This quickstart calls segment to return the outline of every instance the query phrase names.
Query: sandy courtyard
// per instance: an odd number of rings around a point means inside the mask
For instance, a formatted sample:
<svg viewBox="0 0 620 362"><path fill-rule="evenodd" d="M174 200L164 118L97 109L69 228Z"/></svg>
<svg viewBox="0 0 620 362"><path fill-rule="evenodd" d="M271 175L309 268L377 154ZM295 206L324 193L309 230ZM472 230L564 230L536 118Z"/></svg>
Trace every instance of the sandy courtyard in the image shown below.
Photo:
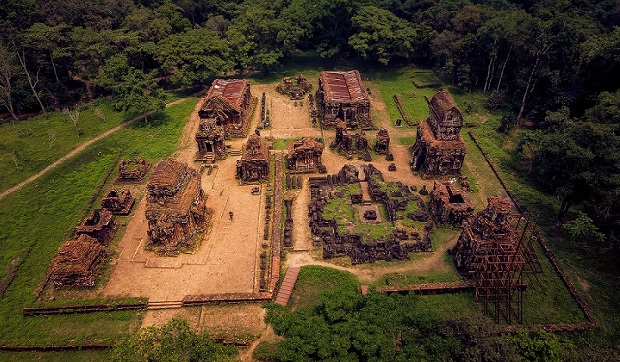
<svg viewBox="0 0 620 362"><path fill-rule="evenodd" d="M198 235L201 239L200 245L193 254L183 254L176 257L161 257L143 249L147 241L147 223L144 213L146 202L145 198L137 205L134 214L120 242L115 267L110 279L102 293L107 296L123 296L146 297L151 301L180 301L187 295L221 293L245 293L258 291L258 264L265 218L264 208L266 185L261 185L262 191L260 195L251 195L252 185L240 186L235 177L236 162L241 156L230 156L224 160L216 162L217 168L209 175L205 171L202 176L202 186L207 196L207 205L213 212L210 227L206 234ZM320 128L313 128L310 121L308 102L295 106L293 101L275 91L275 84L252 86L252 95L259 98L266 91L268 106L272 115L272 128L262 131L260 135L289 139L306 136L325 137L326 146L322 157L328 173L337 173L345 163L355 164L359 170L364 162L356 159L350 160L333 152L328 146L334 136L333 129L321 132ZM312 249L308 224L307 208L309 197L306 179L312 175L304 174L302 190L286 191L288 197L294 197L293 212L295 222L293 241L293 250L306 253ZM383 172L386 179L392 181L417 179L415 184L427 183L427 187L431 186L430 182L423 182L412 175L408 168L409 153L407 145L401 145L394 138L391 147L398 170L390 173L383 156L375 157L372 163ZM171 156L199 170L200 164L193 161L197 148L194 137L199 121L197 114L202 99L196 106L177 144L177 151ZM386 127L392 136L414 135L415 129L394 129L385 111L385 105L377 99L378 89L372 84L374 97L371 97L374 122L378 127ZM225 142L234 150L240 150L246 139L236 139ZM255 129L259 121L259 112L255 111L249 133ZM372 143L377 130L365 133ZM234 220L229 220L228 211L234 211Z"/></svg>

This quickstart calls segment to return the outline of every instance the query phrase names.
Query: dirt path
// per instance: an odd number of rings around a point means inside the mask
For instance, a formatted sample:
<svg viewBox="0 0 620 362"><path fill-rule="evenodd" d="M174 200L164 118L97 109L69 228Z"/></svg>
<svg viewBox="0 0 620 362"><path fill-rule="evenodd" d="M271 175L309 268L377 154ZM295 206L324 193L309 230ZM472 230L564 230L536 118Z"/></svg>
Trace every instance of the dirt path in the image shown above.
<svg viewBox="0 0 620 362"><path fill-rule="evenodd" d="M151 111L135 117L79 145L73 150L34 175L7 190L0 193L0 200L12 193L33 182L61 164L75 156L92 144L132 124L136 121L153 114L155 112ZM177 104L188 99L189 98L182 98L173 102L166 104L167 107Z"/></svg>

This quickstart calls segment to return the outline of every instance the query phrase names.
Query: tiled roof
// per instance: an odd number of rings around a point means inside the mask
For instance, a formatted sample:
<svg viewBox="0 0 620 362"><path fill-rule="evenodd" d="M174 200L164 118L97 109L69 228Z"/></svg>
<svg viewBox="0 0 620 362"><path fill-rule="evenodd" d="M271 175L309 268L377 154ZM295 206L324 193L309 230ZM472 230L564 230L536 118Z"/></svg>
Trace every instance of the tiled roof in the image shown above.
<svg viewBox="0 0 620 362"><path fill-rule="evenodd" d="M325 93L325 100L328 102L344 102L349 103L364 102L368 102L368 97L362 83L361 77L358 70L345 72L341 71L323 71L320 76L322 87Z"/></svg>
<svg viewBox="0 0 620 362"><path fill-rule="evenodd" d="M217 97L227 102L234 110L239 111L241 110L241 106L244 96L244 91L247 85L249 85L249 81L244 79L231 79L227 80L221 79L215 79L208 92L206 99L208 100L212 98Z"/></svg>

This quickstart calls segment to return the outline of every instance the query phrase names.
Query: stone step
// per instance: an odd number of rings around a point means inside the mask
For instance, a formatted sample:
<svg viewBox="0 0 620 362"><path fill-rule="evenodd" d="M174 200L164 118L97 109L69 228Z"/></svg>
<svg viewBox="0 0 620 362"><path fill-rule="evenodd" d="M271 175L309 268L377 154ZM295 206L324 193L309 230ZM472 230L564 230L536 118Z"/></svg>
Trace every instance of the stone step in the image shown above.
<svg viewBox="0 0 620 362"><path fill-rule="evenodd" d="M147 304L147 309L152 310L169 309L173 309L180 308L184 305L182 301L149 301Z"/></svg>

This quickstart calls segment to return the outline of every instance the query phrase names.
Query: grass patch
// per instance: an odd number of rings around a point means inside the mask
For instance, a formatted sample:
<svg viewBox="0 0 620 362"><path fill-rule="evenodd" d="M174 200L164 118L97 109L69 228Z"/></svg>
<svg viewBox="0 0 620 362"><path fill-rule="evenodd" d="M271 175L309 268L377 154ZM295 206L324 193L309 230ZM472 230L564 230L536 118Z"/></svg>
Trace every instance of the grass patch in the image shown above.
<svg viewBox="0 0 620 362"><path fill-rule="evenodd" d="M112 349L95 351L89 350L72 351L52 352L0 352L0 360L4 361L23 362L39 361L44 362L64 362L69 361L78 362L82 361L87 362L109 361L113 359L114 355Z"/></svg>
<svg viewBox="0 0 620 362"><path fill-rule="evenodd" d="M301 270L290 300L289 305L294 309L309 307L316 305L319 299L319 295L326 290L341 291L343 292L358 291L360 284L359 280L351 273L330 268L318 266L303 266Z"/></svg>
<svg viewBox="0 0 620 362"><path fill-rule="evenodd" d="M397 139L400 144L406 146L412 146L414 145L416 140L416 136L409 136L407 137L400 137Z"/></svg>
<svg viewBox="0 0 620 362"><path fill-rule="evenodd" d="M418 69L414 68L404 68L376 72L376 82L378 85L389 116L393 124L398 119L403 119L393 98L394 95L399 94L403 97L404 109L411 121L415 122L420 119L424 119L428 117L428 106L425 97L431 97L435 94L437 90L433 88L417 88L411 80L418 75ZM409 127L407 124L403 123L404 128Z"/></svg>
<svg viewBox="0 0 620 362"><path fill-rule="evenodd" d="M334 193L343 192L345 196L339 197L337 196L331 199L325 207L323 211L323 215L325 219L336 219L339 223L347 221L352 222L356 221L356 212L348 200L348 197L352 194L357 194L361 193L361 187L358 183L335 187Z"/></svg>
<svg viewBox="0 0 620 362"><path fill-rule="evenodd" d="M41 279L61 243L71 236L73 227L79 223L80 219L91 206L89 202L93 193L101 184L109 169L114 167L119 154L125 157L143 157L153 163L172 152L189 115L197 102L196 97L166 109L160 117L151 117L148 122L138 121L122 132L116 133L94 144L86 150L20 190L9 195L0 203L0 227L3 231L0 240L4 252L0 258L0 270L5 270L12 260L23 260L13 282L7 290L0 306L0 341L7 345L77 344L112 341L120 335L139 328L142 312L131 311L25 318L21 315L21 307L35 302L33 291Z"/></svg>
<svg viewBox="0 0 620 362"><path fill-rule="evenodd" d="M0 191L6 190L31 176L74 149L80 144L130 119L131 115L127 113L114 111L110 100L101 100L94 103L80 113L79 126L83 133L78 135L76 128L70 119L61 112L49 112L42 115L17 122L14 127L9 123L0 125ZM105 116L105 121L95 114L95 109L99 109Z"/></svg>
<svg viewBox="0 0 620 362"><path fill-rule="evenodd" d="M273 149L276 150L288 150L288 144L292 142L299 139L300 138L278 138L273 140Z"/></svg>

